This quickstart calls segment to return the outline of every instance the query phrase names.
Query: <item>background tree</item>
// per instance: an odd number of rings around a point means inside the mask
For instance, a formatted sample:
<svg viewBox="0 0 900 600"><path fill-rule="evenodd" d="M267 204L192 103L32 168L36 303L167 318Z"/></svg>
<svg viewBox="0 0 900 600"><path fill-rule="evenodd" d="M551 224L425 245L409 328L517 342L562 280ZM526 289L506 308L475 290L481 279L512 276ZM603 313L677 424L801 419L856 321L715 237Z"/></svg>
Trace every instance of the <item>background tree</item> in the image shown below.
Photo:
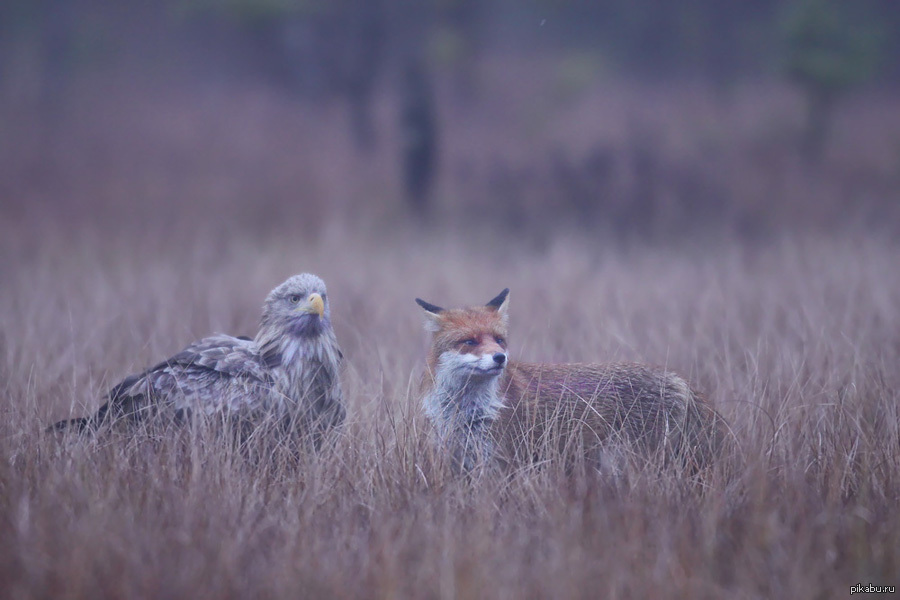
<svg viewBox="0 0 900 600"><path fill-rule="evenodd" d="M878 56L880 30L873 23L860 20L846 5L830 0L800 0L786 5L782 26L785 43L785 70L788 76L800 86L806 98L807 118L802 144L803 153L815 162L821 159L832 125L834 106L840 96L869 78L874 72Z"/></svg>
<svg viewBox="0 0 900 600"><path fill-rule="evenodd" d="M426 216L429 211L430 197L435 175L437 155L437 125L432 84L425 66L419 61L411 60L407 66L403 75L400 119L402 163L404 184L408 202L414 214L420 217Z"/></svg>

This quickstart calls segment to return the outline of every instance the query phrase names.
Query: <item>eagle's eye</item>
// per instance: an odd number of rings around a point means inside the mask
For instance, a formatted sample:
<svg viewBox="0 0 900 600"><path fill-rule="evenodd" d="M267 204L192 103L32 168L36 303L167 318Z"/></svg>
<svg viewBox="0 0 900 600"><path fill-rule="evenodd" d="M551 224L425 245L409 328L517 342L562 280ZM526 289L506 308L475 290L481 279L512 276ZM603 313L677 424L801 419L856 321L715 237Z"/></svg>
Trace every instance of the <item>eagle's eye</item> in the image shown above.
<svg viewBox="0 0 900 600"><path fill-rule="evenodd" d="M290 302L293 304L297 304L301 301L301 297L300 295L294 294L289 297Z"/></svg>

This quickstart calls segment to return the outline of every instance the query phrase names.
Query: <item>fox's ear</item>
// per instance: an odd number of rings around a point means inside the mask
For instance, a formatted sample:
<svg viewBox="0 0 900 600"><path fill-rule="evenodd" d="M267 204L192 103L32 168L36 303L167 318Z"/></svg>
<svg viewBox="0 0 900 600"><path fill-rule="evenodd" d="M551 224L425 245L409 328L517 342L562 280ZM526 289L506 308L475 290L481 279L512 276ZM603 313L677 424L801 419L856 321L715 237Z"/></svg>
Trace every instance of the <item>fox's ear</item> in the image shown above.
<svg viewBox="0 0 900 600"><path fill-rule="evenodd" d="M444 311L446 309L427 302L419 298L415 298L416 303L429 313L438 314Z"/></svg>
<svg viewBox="0 0 900 600"><path fill-rule="evenodd" d="M487 307L495 309L505 321L508 317L509 295L509 288L506 288L496 297L487 303Z"/></svg>
<svg viewBox="0 0 900 600"><path fill-rule="evenodd" d="M438 306L431 304L416 297L415 302L425 310L425 330L432 332L437 332L440 328L440 314L445 310Z"/></svg>

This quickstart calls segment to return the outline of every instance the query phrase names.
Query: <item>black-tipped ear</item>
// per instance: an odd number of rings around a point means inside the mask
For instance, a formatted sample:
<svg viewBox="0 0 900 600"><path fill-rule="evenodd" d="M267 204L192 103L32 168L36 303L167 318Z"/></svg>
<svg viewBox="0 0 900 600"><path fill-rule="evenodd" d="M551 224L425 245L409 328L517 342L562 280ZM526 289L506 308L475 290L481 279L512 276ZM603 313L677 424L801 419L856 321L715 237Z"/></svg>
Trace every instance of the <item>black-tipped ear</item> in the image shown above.
<svg viewBox="0 0 900 600"><path fill-rule="evenodd" d="M438 314L444 311L445 309L441 307L429 303L419 298L415 298L416 303L429 313Z"/></svg>
<svg viewBox="0 0 900 600"><path fill-rule="evenodd" d="M506 288L497 296L486 304L487 307L498 309L502 306L510 290Z"/></svg>

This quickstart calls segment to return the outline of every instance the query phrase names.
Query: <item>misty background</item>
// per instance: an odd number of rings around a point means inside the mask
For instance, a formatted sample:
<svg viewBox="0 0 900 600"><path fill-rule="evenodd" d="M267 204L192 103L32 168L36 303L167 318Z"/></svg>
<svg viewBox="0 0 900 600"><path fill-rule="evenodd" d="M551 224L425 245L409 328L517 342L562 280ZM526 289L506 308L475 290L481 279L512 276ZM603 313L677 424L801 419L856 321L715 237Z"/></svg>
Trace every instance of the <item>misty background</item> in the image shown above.
<svg viewBox="0 0 900 600"><path fill-rule="evenodd" d="M900 569L900 271L900 4L893 0L518 0L0 0L0 562L0 598L297 597L299 591L318 597L828 598L859 584L894 585ZM486 302L507 286L511 295L510 357L537 362L642 362L682 374L727 418L735 445L700 483L642 468L608 477L574 477L561 461L529 466L473 484L452 477L436 457L418 393L429 341L414 297L448 307ZM279 282L303 270L323 277L344 359L342 382L349 418L332 451L256 464L231 447L129 429L86 438L44 435L50 423L95 412L113 385L214 332L254 335L263 298Z"/></svg>
<svg viewBox="0 0 900 600"><path fill-rule="evenodd" d="M156 221L171 226L295 230L311 237L337 222L389 228L402 224L460 232L476 230L527 232L539 242L562 228L601 236L678 237L706 230L755 239L782 230L859 228L897 231L900 172L900 116L897 99L900 70L900 8L892 1L769 0L736 2L437 0L138 0L114 5L92 0L7 0L0 8L0 195L4 218L17 222L97 223L144 227Z"/></svg>

